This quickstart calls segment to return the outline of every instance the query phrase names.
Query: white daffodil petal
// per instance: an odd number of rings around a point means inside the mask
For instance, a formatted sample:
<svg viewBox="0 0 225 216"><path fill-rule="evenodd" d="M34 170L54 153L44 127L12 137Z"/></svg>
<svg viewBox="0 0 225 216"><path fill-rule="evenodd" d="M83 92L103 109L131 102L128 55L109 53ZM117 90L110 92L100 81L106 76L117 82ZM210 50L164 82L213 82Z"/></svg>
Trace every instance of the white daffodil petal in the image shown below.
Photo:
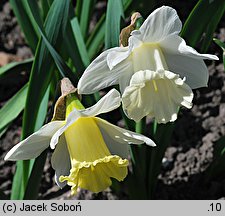
<svg viewBox="0 0 225 216"><path fill-rule="evenodd" d="M55 171L55 180L58 186L62 188L63 187L66 185L66 182L60 182L59 179L60 176L65 176L69 175L71 167L70 156L68 151L66 142L65 137L64 135L61 135L58 143L53 153L51 158L51 162L52 166Z"/></svg>
<svg viewBox="0 0 225 216"><path fill-rule="evenodd" d="M188 108L191 108L193 96L192 90L190 88L183 80L179 78L179 76L171 72L162 70L157 72L146 70L137 72L133 75L131 79L130 86L126 88L122 98L123 107L128 117L136 121L140 121L143 117L148 115L155 118L158 123L165 123L175 121L177 118L178 107L182 105Z"/></svg>
<svg viewBox="0 0 225 216"><path fill-rule="evenodd" d="M78 110L78 112L80 112L82 116L94 116L98 115L102 113L106 113L111 111L119 107L121 103L121 99L120 94L116 89L111 89L108 93L99 100L96 104L91 107L88 108L84 110Z"/></svg>
<svg viewBox="0 0 225 216"><path fill-rule="evenodd" d="M27 160L32 159L37 157L49 146L51 138L51 136L65 124L65 122L63 121L54 121L45 125L36 132L31 135L16 145L6 154L5 159L6 160Z"/></svg>
<svg viewBox="0 0 225 216"><path fill-rule="evenodd" d="M122 158L128 158L129 154L129 148L128 143L124 143L122 144L117 140L112 138L110 134L103 128L105 127L99 127L100 130L103 137L104 141L106 144L109 150L112 155L117 155L121 157Z"/></svg>
<svg viewBox="0 0 225 216"><path fill-rule="evenodd" d="M102 119L95 117L96 122L98 125L101 131L105 131L102 133L107 133L109 137L113 139L117 142L121 143L122 144L120 145L129 143L130 144L141 144L145 143L150 146L156 146L154 142L149 138L143 135L127 130L114 125ZM120 146L118 145L114 145L116 146L108 146L111 151L115 152L119 152L120 150L119 151Z"/></svg>
<svg viewBox="0 0 225 216"><path fill-rule="evenodd" d="M133 71L130 71L130 73L128 73L124 76L121 76L119 80L119 86L121 94L123 94L123 93L125 90L128 85L129 87L130 80L133 74Z"/></svg>
<svg viewBox="0 0 225 216"><path fill-rule="evenodd" d="M66 120L66 122L63 127L62 127L54 133L54 134L51 139L50 144L50 146L53 150L57 144L59 140L59 138L69 126L73 124L80 116L81 118L81 113L77 111L79 110L74 109L68 116Z"/></svg>
<svg viewBox="0 0 225 216"><path fill-rule="evenodd" d="M107 57L107 63L110 70L111 70L117 65L124 60L130 55L131 50L128 49L128 47L116 47L112 49L111 50L108 54Z"/></svg>
<svg viewBox="0 0 225 216"><path fill-rule="evenodd" d="M146 100L149 100L150 98L151 102L154 98L154 94L151 94L153 93L147 91L143 91L143 89L145 86L145 84L143 83L139 85L131 85L126 88L122 96L122 101L123 109L128 117L129 118L137 122L141 120L143 117L148 115L151 113L153 113L153 103L148 103L148 106L146 106ZM145 100L142 99L145 98ZM149 94L149 98L148 96Z"/></svg>
<svg viewBox="0 0 225 216"><path fill-rule="evenodd" d="M134 30L136 31L132 31L131 34L131 35L128 40L129 48L130 51L133 51L133 49L137 48L143 44L143 42L140 38L141 36L141 32L138 30Z"/></svg>
<svg viewBox="0 0 225 216"><path fill-rule="evenodd" d="M77 85L79 95L80 94L90 94L95 92L101 89L105 88L109 86L114 85L119 83L119 79L122 73L124 75L132 69L130 60L126 59L119 63L111 70L110 69L107 62L107 55L114 50L114 48L105 51L98 56L87 68L84 72L78 83L78 87Z"/></svg>
<svg viewBox="0 0 225 216"><path fill-rule="evenodd" d="M185 41L180 37L177 35L175 35L168 38L161 42L160 41L160 46L162 49L168 67L170 71L172 71L177 74L181 75L181 77L186 77L186 83L193 89L207 86L209 74L208 76L208 70L203 60L204 59L214 60L218 60L218 57L214 55L205 54L201 54L199 53L191 47L186 45Z"/></svg>
<svg viewBox="0 0 225 216"><path fill-rule="evenodd" d="M141 32L141 36L138 36L135 32L135 36L140 37L141 40L145 42L152 43L156 43L163 40L167 37L171 35L177 34L181 31L182 25L182 24L177 14L176 10L170 7L166 6L162 6L151 13L141 26L139 30Z"/></svg>
<svg viewBox="0 0 225 216"><path fill-rule="evenodd" d="M209 76L207 67L206 66L203 60L182 55L176 54L171 55L171 54L164 53L164 55L166 59L169 70L180 75L181 77L185 77L186 79L186 83L193 89L207 86Z"/></svg>
<svg viewBox="0 0 225 216"><path fill-rule="evenodd" d="M220 60L219 59L216 55L206 54L202 54L198 53L195 49L187 45L184 39L183 39L178 35L173 35L160 42L160 46L165 54L166 53L168 54L166 55L173 54L178 54L198 59L216 60Z"/></svg>

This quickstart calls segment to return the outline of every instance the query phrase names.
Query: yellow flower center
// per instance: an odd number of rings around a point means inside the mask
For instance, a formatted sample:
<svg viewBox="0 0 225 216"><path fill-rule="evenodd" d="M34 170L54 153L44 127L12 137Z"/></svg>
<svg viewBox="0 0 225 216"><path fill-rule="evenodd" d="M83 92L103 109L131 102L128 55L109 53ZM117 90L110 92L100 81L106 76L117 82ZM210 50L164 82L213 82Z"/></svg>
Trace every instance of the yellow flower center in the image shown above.
<svg viewBox="0 0 225 216"><path fill-rule="evenodd" d="M60 176L60 182L67 181L68 185L72 186L71 190L72 194L76 194L78 187L90 190L97 193L105 189L111 185L111 181L110 177L115 178L120 181L121 181L126 177L127 173L128 160L123 159L116 155L111 155L105 143L100 130L95 121L95 117L80 117L77 121L70 126L65 132L65 136L71 160L72 167L69 176Z"/></svg>

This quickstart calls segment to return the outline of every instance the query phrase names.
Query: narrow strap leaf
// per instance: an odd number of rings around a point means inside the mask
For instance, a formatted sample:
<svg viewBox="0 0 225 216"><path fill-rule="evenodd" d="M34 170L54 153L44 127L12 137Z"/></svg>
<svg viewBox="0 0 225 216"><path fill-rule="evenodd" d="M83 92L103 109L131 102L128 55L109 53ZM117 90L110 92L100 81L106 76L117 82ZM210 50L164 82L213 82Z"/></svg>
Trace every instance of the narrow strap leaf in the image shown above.
<svg viewBox="0 0 225 216"><path fill-rule="evenodd" d="M86 39L88 31L90 20L91 15L93 11L96 0L83 0L82 2L82 6L80 20L80 24L81 32L83 36L84 39Z"/></svg>
<svg viewBox="0 0 225 216"><path fill-rule="evenodd" d="M16 73L21 73L23 71L30 71L33 61L33 58L30 58L23 61L19 62L12 62L8 64L1 67L0 70L0 81L2 81L2 80L7 78L8 76L18 74Z"/></svg>
<svg viewBox="0 0 225 216"><path fill-rule="evenodd" d="M124 14L122 1L118 0L109 0L107 5L106 20L105 39L105 48L109 48L114 47L119 45L120 24L120 22L121 17L124 17Z"/></svg>
<svg viewBox="0 0 225 216"><path fill-rule="evenodd" d="M10 0L10 5L11 5L19 23L24 33L26 39L29 45L33 52L34 54L39 38L39 37L37 29L35 27L34 22L35 22L30 13L30 11L27 0ZM36 11L38 8L39 7L36 7ZM34 0L33 2L35 3ZM37 5L37 2L36 3Z"/></svg>
<svg viewBox="0 0 225 216"><path fill-rule="evenodd" d="M216 0L212 1L206 0L199 0L193 10L192 10L185 23L182 30L181 35L187 42L187 44L193 47L197 46L196 45L200 40L203 34L206 30L208 25L211 21L213 18L214 20L213 22L216 27L224 12L225 8L225 1L223 0ZM210 41L213 38L209 37ZM205 47L204 50L205 51L207 47Z"/></svg>
<svg viewBox="0 0 225 216"><path fill-rule="evenodd" d="M0 110L0 130L4 129L7 126L21 113L25 106L26 97L27 97L28 84L27 84L22 88L9 100L7 102Z"/></svg>

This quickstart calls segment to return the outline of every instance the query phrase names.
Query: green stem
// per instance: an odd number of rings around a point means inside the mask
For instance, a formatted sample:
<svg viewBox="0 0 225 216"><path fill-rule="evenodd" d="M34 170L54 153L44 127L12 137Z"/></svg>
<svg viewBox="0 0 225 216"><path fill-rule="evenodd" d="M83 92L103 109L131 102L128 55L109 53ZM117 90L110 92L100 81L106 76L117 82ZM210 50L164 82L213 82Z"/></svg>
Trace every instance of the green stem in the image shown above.
<svg viewBox="0 0 225 216"><path fill-rule="evenodd" d="M138 133L145 134L146 132L146 118L144 117L143 119L135 124L135 131Z"/></svg>
<svg viewBox="0 0 225 216"><path fill-rule="evenodd" d="M146 174L147 176L146 169L146 159L145 157L146 145L131 145L130 147L131 151L132 159L131 157L132 167L132 172L129 176L129 193L130 199L147 199L147 189ZM143 118L141 121L135 124L135 130L136 132L141 134L145 134L146 130L146 118ZM138 184L138 187L133 186Z"/></svg>
<svg viewBox="0 0 225 216"><path fill-rule="evenodd" d="M68 94L66 97L66 119L68 116L75 107L78 110L85 109L84 107L78 98L76 94L77 93L71 93L73 94Z"/></svg>
<svg viewBox="0 0 225 216"><path fill-rule="evenodd" d="M149 164L148 167L148 199L153 199L154 194L157 184L157 179L161 169L161 162L164 155L167 147L169 143L170 142L174 127L175 123L166 123L168 124L163 124L157 125L157 129L155 134L154 135L154 140L156 140L157 146L154 148L148 148L147 151L148 156L146 162L147 160Z"/></svg>

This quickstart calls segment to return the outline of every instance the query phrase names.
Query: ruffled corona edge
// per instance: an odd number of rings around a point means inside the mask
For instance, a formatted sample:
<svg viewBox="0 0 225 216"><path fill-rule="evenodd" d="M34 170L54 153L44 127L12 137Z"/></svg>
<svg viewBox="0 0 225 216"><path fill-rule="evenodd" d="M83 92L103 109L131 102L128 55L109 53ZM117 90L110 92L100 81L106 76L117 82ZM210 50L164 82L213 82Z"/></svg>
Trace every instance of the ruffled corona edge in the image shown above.
<svg viewBox="0 0 225 216"><path fill-rule="evenodd" d="M126 176L128 172L127 168L128 164L128 159L123 159L116 155L111 155L103 158L98 159L92 162L81 162L74 160L72 162L72 167L70 171L70 176L60 176L59 180L62 182L67 181L67 183L71 188L71 195L76 195L78 187L89 190L93 192L97 193L104 190L112 184L111 177L116 179L119 181L123 181Z"/></svg>

